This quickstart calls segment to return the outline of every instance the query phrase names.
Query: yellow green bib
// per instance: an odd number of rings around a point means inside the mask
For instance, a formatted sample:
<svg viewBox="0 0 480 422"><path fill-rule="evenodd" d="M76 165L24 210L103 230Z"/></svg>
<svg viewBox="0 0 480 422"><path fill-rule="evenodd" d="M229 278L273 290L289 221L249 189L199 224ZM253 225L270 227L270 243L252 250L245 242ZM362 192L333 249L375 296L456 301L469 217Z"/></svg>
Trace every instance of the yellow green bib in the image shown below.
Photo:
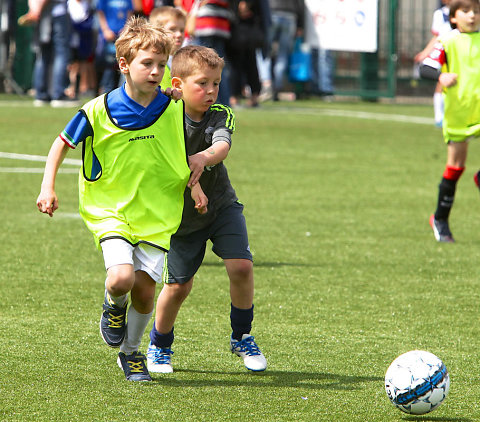
<svg viewBox="0 0 480 422"><path fill-rule="evenodd" d="M163 90L170 87L171 88L172 87L171 76L170 70L168 66L165 66L165 71L162 79L160 85Z"/></svg>
<svg viewBox="0 0 480 422"><path fill-rule="evenodd" d="M93 130L93 136L86 139L83 145L83 163L79 179L80 213L98 243L109 238L122 238L135 245L140 242L147 243L165 250L169 249L171 235L177 230L181 220L183 205L183 195L190 171L188 166L185 147L183 102L169 101L160 117L148 127L132 130L122 129L114 124L108 114L104 95L89 102L82 108Z"/></svg>
<svg viewBox="0 0 480 422"><path fill-rule="evenodd" d="M480 33L461 33L453 31L441 39L448 61L446 72L458 74L457 84L444 90L445 108L445 113L443 125L443 132L445 141L461 141L470 136L479 136L480 132L480 72L479 68L480 58Z"/></svg>

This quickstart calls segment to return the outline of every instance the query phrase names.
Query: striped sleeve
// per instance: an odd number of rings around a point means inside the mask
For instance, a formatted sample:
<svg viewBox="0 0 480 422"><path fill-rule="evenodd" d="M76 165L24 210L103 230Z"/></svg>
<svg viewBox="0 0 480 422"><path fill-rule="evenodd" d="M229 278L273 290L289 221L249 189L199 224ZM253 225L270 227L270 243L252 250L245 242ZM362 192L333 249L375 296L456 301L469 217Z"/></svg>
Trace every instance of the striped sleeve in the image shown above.
<svg viewBox="0 0 480 422"><path fill-rule="evenodd" d="M82 111L79 111L70 121L66 126L59 136L70 148L75 149L79 143L84 141L88 137L93 135L93 131L89 122L85 115Z"/></svg>
<svg viewBox="0 0 480 422"><path fill-rule="evenodd" d="M222 127L226 129L232 134L235 130L235 117L233 112L231 108L222 104L215 104L210 107L211 117L210 125L214 127L216 130Z"/></svg>

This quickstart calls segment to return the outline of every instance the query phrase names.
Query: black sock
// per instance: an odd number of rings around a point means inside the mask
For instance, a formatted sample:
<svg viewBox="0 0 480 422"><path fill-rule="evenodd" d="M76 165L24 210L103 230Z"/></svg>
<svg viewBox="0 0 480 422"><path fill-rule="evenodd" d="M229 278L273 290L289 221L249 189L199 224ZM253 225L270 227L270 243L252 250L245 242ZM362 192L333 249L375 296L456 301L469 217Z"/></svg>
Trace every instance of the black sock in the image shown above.
<svg viewBox="0 0 480 422"><path fill-rule="evenodd" d="M241 341L243 334L250 334L253 318L253 311L254 305L249 309L240 309L235 307L231 303L231 311L230 316L232 332L232 338L236 340Z"/></svg>
<svg viewBox="0 0 480 422"><path fill-rule="evenodd" d="M457 180L452 180L443 178L439 186L439 192L438 197L437 208L435 212L435 220L447 220L449 216L451 209L453 205L456 187Z"/></svg>

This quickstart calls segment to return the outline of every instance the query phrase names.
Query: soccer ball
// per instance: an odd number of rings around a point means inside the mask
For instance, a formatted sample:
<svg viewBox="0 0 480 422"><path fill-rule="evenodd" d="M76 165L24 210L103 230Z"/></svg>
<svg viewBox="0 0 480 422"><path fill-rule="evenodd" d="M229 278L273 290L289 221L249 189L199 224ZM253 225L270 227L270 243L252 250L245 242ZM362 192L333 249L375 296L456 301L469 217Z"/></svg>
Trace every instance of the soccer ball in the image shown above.
<svg viewBox="0 0 480 422"><path fill-rule="evenodd" d="M448 372L444 364L438 357L431 353L425 351L414 350L405 353L396 358L391 364L388 369L385 376L385 389L388 396L392 403L401 410L406 413L419 415L428 413L437 408L444 400L448 393L450 385L450 380Z"/></svg>

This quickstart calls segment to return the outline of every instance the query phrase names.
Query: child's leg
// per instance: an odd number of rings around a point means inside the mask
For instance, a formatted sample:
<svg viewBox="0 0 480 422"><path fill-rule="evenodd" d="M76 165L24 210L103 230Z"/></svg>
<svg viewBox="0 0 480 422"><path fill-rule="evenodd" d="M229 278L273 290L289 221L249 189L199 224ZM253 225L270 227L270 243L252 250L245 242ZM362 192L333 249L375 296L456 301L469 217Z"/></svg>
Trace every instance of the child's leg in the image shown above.
<svg viewBox="0 0 480 422"><path fill-rule="evenodd" d="M457 182L461 176L465 168L468 146L468 142L449 142L447 148L447 164L441 181L439 185L439 190L437 206L435 213L435 220L448 220L451 209L453 205Z"/></svg>
<svg viewBox="0 0 480 422"><path fill-rule="evenodd" d="M126 318L127 294L132 288L135 282L135 276L132 256L133 252L133 247L128 243L120 239L110 239L101 243L107 273L107 277L105 283L105 291L102 316L100 322L100 330L103 340L111 347L119 347L124 339L126 328Z"/></svg>
<svg viewBox="0 0 480 422"><path fill-rule="evenodd" d="M135 282L131 292L131 304L128 311L127 318L128 323L125 338L120 348L120 351L128 355L139 350L142 337L151 318L153 310L156 283L145 271L135 271Z"/></svg>
<svg viewBox="0 0 480 422"><path fill-rule="evenodd" d="M127 300L127 295L133 287L135 280L135 275L132 264L120 264L112 266L107 269L107 278L105 283L106 291L113 302L114 303L119 306L123 306Z"/></svg>
<svg viewBox="0 0 480 422"><path fill-rule="evenodd" d="M441 126L443 121L444 109L444 103L442 91L442 86L438 83L437 83L433 97L434 115L435 123L437 126Z"/></svg>
<svg viewBox="0 0 480 422"><path fill-rule="evenodd" d="M172 343L168 344L157 344L158 342L153 341L152 335L155 331L161 335L166 335L172 332L176 318L181 306L191 291L193 284L193 278L186 283L166 283L163 288L158 297L156 306L155 327L151 334L152 342L158 347L170 347Z"/></svg>
<svg viewBox="0 0 480 422"><path fill-rule="evenodd" d="M254 291L253 262L247 259L225 259L224 261L230 281L231 311L230 317L232 330L232 334L230 342L231 351L242 358L246 368L253 371L264 371L268 365L265 357L260 350L254 339L250 334L253 318L253 299Z"/></svg>
<svg viewBox="0 0 480 422"><path fill-rule="evenodd" d="M253 304L254 288L253 265L252 261L245 259L225 259L224 261L230 281L231 311L231 316L232 338L241 341L243 334L250 334L253 318Z"/></svg>
<svg viewBox="0 0 480 422"><path fill-rule="evenodd" d="M185 283L166 283L161 291L157 300L155 321L152 329L150 333L150 338L151 342L148 349L147 359L148 363L148 368L151 372L162 373L169 373L173 372L173 368L171 364L171 356L173 352L171 349L174 339L174 324L180 308L183 302L190 292L193 284L193 277Z"/></svg>

